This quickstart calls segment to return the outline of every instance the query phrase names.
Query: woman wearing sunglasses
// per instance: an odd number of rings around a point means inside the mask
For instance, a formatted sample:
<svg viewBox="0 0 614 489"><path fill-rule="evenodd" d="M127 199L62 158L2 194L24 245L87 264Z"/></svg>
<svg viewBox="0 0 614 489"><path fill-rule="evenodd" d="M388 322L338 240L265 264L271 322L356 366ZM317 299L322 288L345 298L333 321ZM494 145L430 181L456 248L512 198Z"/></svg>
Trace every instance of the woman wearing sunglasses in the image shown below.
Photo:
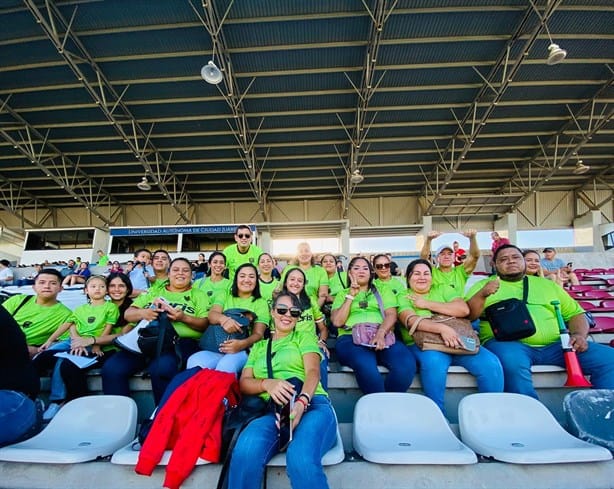
<svg viewBox="0 0 614 489"><path fill-rule="evenodd" d="M276 403L282 405L295 398L290 417L293 428L293 438L288 446L286 456L287 472L293 489L325 489L329 487L321 462L322 457L335 443L337 424L333 409L326 393L319 381L320 352L314 335L297 334L295 329L302 312L298 298L291 294L282 293L275 299L272 314L274 328L270 340L259 342L253 346L240 379L241 392L246 395L259 395L266 400L271 399ZM257 489L261 488L266 464L279 450L279 437L275 414L270 413L251 422L241 433L233 450L230 464L228 486L234 489ZM271 341L273 378L269 378L267 371L267 348ZM297 376L303 383L301 391L296 393L292 384L285 380Z"/></svg>
<svg viewBox="0 0 614 489"><path fill-rule="evenodd" d="M376 287L389 287L397 298L406 292L406 287L401 277L392 276L391 271L391 262L387 255L383 254L377 254L373 259L374 270L377 277L373 282Z"/></svg>
<svg viewBox="0 0 614 489"><path fill-rule="evenodd" d="M266 300L261 297L256 267L250 263L244 263L237 268L230 290L221 292L214 297L212 306L208 314L209 324L220 324L227 333L238 333L242 332L241 325L232 318L223 314L225 310L240 309L250 311L254 318L248 337L244 339L228 339L220 345L219 352L207 351L200 351L194 354L188 359L187 368L198 366L225 372L239 374L247 359L247 351L253 344L262 339L270 321L269 309Z"/></svg>
<svg viewBox="0 0 614 489"><path fill-rule="evenodd" d="M408 293L399 299L399 319L405 327L401 329L403 340L418 359L421 367L421 380L424 393L436 403L444 413L444 396L449 365L462 366L476 377L479 392L503 392L503 371L497 356L485 348L480 348L477 354L471 355L452 354L431 350L422 351L415 344L408 330L413 327L422 330L440 334L447 346L461 349L463 345L462 340L454 329L441 322L434 322L429 319L434 313L462 318L469 314L469 307L454 288L446 285L433 286L432 269L431 265L426 259L416 259L409 264L406 271Z"/></svg>
<svg viewBox="0 0 614 489"><path fill-rule="evenodd" d="M354 257L348 265L348 287L337 294L332 307L332 323L339 329L336 344L337 355L340 363L353 369L359 386L363 393L388 392L405 392L410 386L416 371L416 362L412 353L402 344L398 342L386 347L385 342L385 335L393 330L397 317L397 301L392 291L385 287L378 287L373 284L373 275L370 263L365 257ZM355 345L352 336L352 327L360 323L376 323L380 325L371 345ZM389 371L385 381L377 368L378 364L387 367ZM380 297L382 305L378 302L377 293ZM381 310L385 310L383 316Z"/></svg>
<svg viewBox="0 0 614 489"><path fill-rule="evenodd" d="M314 298L307 295L305 287L306 281L305 273L299 268L294 268L286 273L282 287L282 293L290 293L295 295L299 300L299 306L302 312L295 329L298 333L314 336L319 345L322 356L322 360L320 363L320 377L323 388L327 390L327 383L328 361L330 354L327 348L326 343L328 336L328 330L325 324L323 315Z"/></svg>

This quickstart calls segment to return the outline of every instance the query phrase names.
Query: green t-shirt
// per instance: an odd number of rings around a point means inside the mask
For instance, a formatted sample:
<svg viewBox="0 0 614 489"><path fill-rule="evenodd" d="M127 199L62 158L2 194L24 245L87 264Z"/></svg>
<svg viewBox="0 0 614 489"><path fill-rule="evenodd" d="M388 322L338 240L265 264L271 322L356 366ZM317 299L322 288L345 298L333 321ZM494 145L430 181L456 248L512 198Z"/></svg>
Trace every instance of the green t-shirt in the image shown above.
<svg viewBox="0 0 614 489"><path fill-rule="evenodd" d="M388 281L383 281L377 277L373 282L378 288L387 287L390 289L397 298L407 293L407 288L404 283L402 278L393 276Z"/></svg>
<svg viewBox="0 0 614 489"><path fill-rule="evenodd" d="M468 275L463 265L454 267L448 272L444 272L437 268L433 268L432 273L432 286L448 286L453 288L462 296L468 279Z"/></svg>
<svg viewBox="0 0 614 489"><path fill-rule="evenodd" d="M223 291L230 290L232 283L229 279L223 278L217 281L212 281L210 277L204 277L197 280L193 284L193 288L199 289L203 291L209 298L210 302L213 303L215 296L218 292Z"/></svg>
<svg viewBox="0 0 614 489"><path fill-rule="evenodd" d="M355 297L351 304L349 314L345 325L350 328L355 324L367 322L381 324L384 320L377 300L374 294L370 291L361 291ZM390 288L380 288L376 286L381 296L384 310L397 307L397 299ZM336 296L332 306L332 310L339 309L345 300L345 296L349 293L350 289L346 288L339 292ZM341 329L338 332L339 337L345 334L351 334L351 330Z"/></svg>
<svg viewBox="0 0 614 489"><path fill-rule="evenodd" d="M425 300L437 302L446 303L458 298L461 298L461 294L451 287L443 286L432 286L428 294L422 296ZM427 309L421 309L414 307L413 303L408 298L406 293L398 297L399 305L398 312L400 313L407 310L413 311L416 315L426 317L430 316L434 313ZM410 345L414 344L414 341L408 330L403 326L400 330L403 341L406 345Z"/></svg>
<svg viewBox="0 0 614 489"><path fill-rule="evenodd" d="M315 353L321 356L315 335L301 334L296 331L283 338L273 341L272 346L272 359L271 359L273 378L281 379L300 378L304 383L305 373L303 355L310 353ZM253 345L244 368L253 368L254 378L261 379L269 378L267 367L267 347L269 340L262 340ZM326 392L319 382L314 394L327 396ZM267 401L270 396L266 392L259 395Z"/></svg>
<svg viewBox="0 0 614 489"><path fill-rule="evenodd" d="M578 303L568 295L566 291L555 282L541 277L528 276L529 291L527 301L527 307L536 327L536 333L530 337L518 340L522 343L532 346L545 346L559 341L559 330L558 323L554 309L550 302L557 299L560 303L560 307L563 318L566 322L572 317L584 312ZM523 281L511 282L501 280L497 292L487 297L485 303L485 308L506 299L513 298L522 300L523 294ZM490 324L481 316L480 321L480 339L482 343L494 338ZM466 295L466 301L474 296L487 282L496 278L494 276L478 282L472 286Z"/></svg>
<svg viewBox="0 0 614 489"><path fill-rule="evenodd" d="M100 257L98 261L97 266L106 266L109 262L109 257L108 255L104 255Z"/></svg>
<svg viewBox="0 0 614 489"><path fill-rule="evenodd" d="M270 282L265 282L259 279L259 286L262 298L266 300L270 310L272 303L272 298L274 290L279 286L280 282L278 279L273 278Z"/></svg>
<svg viewBox="0 0 614 489"><path fill-rule="evenodd" d="M308 309L304 310L295 327L296 332L315 334L317 337L316 321L322 319L323 315L321 311L315 298L311 297L310 300L311 304Z"/></svg>
<svg viewBox="0 0 614 489"><path fill-rule="evenodd" d="M152 283L149 285L148 292L150 292L156 290L164 289L168 284L169 282L168 278L163 278L165 279L157 279Z"/></svg>
<svg viewBox="0 0 614 489"><path fill-rule="evenodd" d="M336 272L332 277L328 277L329 295L335 297L339 291L347 287L347 272L343 271L341 272Z"/></svg>
<svg viewBox="0 0 614 489"><path fill-rule="evenodd" d="M252 297L242 298L233 296L230 291L223 291L214 297L214 301L213 304L221 306L223 311L236 308L251 311L255 316L255 322L263 323L268 327L271 319L270 312L267 301L262 297L254 300Z"/></svg>
<svg viewBox="0 0 614 489"><path fill-rule="evenodd" d="M58 302L51 306L43 306L36 303L36 297L32 296L18 311L16 315L12 313L17 309L26 296L24 295L14 295L1 304L14 318L21 328L25 335L27 344L33 346L39 346L46 342L51 334L56 331L59 326L67 322L72 314L71 310L63 304Z"/></svg>
<svg viewBox="0 0 614 489"><path fill-rule="evenodd" d="M183 292L170 292L165 288L149 290L146 294L142 294L135 299L132 305L141 308L146 308L150 306L156 298L162 297L174 308L181 308L185 314L195 317L200 318L206 317L210 308L211 304L207 295L200 290L193 287L188 290ZM182 322L174 321L172 323L178 335L183 338L190 338L199 339L202 333L191 328Z"/></svg>
<svg viewBox="0 0 614 489"><path fill-rule="evenodd" d="M250 245L246 253L239 252L237 243L236 243L225 248L223 252L226 258L226 264L229 274L229 279L232 281L237 268L244 263L250 263L257 267L258 259L263 252L261 248L253 244Z"/></svg>
<svg viewBox="0 0 614 489"><path fill-rule="evenodd" d="M117 306L110 301L106 301L102 304L98 305L93 305L89 303L78 306L73 312L68 321L75 325L77 332L80 336L100 336L103 332L107 324L115 325L119 317L119 310ZM58 339L70 339L70 332L68 331Z"/></svg>

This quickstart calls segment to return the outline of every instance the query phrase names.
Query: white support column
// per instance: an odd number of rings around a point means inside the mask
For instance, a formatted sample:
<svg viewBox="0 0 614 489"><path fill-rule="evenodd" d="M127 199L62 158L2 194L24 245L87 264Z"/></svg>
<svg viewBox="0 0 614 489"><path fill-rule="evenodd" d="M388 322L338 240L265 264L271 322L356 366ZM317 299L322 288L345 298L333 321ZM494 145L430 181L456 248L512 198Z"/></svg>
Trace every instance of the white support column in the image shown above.
<svg viewBox="0 0 614 489"><path fill-rule="evenodd" d="M494 223L494 230L498 232L501 236L509 239L511 243L516 244L517 242L517 213L508 213Z"/></svg>
<svg viewBox="0 0 614 489"><path fill-rule="evenodd" d="M340 233L340 239L341 251L340 249L341 254L349 258L350 256L350 239L349 222L348 225L341 228Z"/></svg>
<svg viewBox="0 0 614 489"><path fill-rule="evenodd" d="M272 244L270 231L266 230L257 230L257 245L265 252L270 253L272 249Z"/></svg>
<svg viewBox="0 0 614 489"><path fill-rule="evenodd" d="M418 251L421 250L425 242L426 236L433 230L432 221L432 216L426 215L422 217L423 222L423 226L421 230L417 233L416 238L416 246Z"/></svg>
<svg viewBox="0 0 614 489"><path fill-rule="evenodd" d="M601 213L598 211L591 211L582 217L575 219L573 223L574 229L574 247L592 247L594 252L601 252L605 250L601 239Z"/></svg>

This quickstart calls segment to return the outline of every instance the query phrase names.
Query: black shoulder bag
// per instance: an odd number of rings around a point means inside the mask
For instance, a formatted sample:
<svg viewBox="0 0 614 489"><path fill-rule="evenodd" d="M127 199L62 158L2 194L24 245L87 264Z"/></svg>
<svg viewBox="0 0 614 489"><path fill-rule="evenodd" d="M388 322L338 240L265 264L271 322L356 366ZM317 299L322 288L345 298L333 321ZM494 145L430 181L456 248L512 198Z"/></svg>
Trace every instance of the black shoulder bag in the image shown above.
<svg viewBox="0 0 614 489"><path fill-rule="evenodd" d="M527 307L527 300L529 287L527 275L523 280L523 300L512 298L501 301L486 308L484 312L487 320L490 323L495 339L499 341L512 341L529 337L536 333L536 328L532 318Z"/></svg>
<svg viewBox="0 0 614 489"><path fill-rule="evenodd" d="M143 355L151 359L159 357L163 353L172 352L176 352L176 344L179 338L177 333L165 312L160 312L157 318L144 327L139 330L137 343Z"/></svg>

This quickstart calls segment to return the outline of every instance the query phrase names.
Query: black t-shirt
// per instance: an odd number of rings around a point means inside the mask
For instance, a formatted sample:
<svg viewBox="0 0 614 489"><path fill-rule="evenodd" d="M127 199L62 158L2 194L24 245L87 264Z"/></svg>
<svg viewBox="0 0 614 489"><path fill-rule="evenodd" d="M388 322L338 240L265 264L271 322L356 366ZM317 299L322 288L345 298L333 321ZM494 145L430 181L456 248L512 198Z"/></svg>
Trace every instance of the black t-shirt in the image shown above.
<svg viewBox="0 0 614 489"><path fill-rule="evenodd" d="M34 398L38 395L40 388L40 379L29 357L25 336L15 320L3 307L0 307L0 389L5 390L13 390L24 393L30 397Z"/></svg>

